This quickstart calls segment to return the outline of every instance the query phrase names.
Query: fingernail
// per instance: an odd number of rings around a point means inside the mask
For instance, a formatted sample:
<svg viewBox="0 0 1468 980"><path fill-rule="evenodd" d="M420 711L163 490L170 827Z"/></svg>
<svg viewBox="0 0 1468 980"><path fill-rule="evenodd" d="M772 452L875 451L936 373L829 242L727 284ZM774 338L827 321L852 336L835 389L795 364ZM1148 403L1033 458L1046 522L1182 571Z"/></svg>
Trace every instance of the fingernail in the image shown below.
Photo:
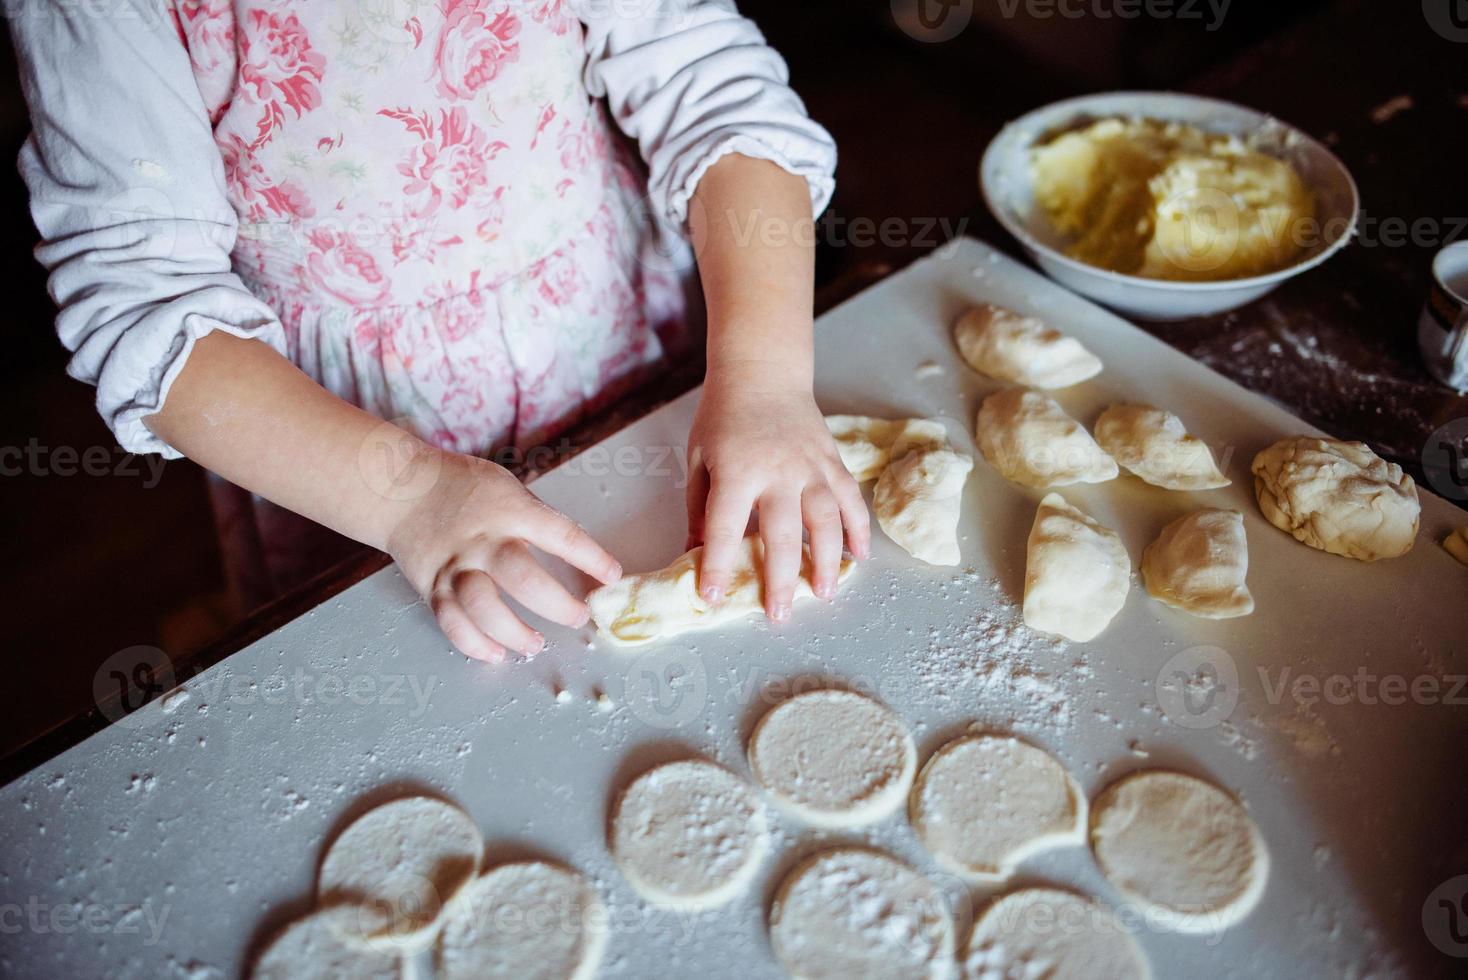
<svg viewBox="0 0 1468 980"><path fill-rule="evenodd" d="M526 646L522 652L528 657L533 657L543 649L545 645L545 640L542 635L536 634Z"/></svg>
<svg viewBox="0 0 1468 980"><path fill-rule="evenodd" d="M816 583L815 592L820 598L828 600L834 597L835 591L834 586L828 581Z"/></svg>
<svg viewBox="0 0 1468 980"><path fill-rule="evenodd" d="M591 620L591 610L587 607L583 607L580 612L577 620L573 625L576 629L586 625Z"/></svg>
<svg viewBox="0 0 1468 980"><path fill-rule="evenodd" d="M783 622L789 620L791 613L791 609L788 604L782 603L774 606L771 611L771 618L777 622Z"/></svg>
<svg viewBox="0 0 1468 980"><path fill-rule="evenodd" d="M623 574L623 569L620 563L614 562L608 573L609 577L609 581L613 582L619 580Z"/></svg>
<svg viewBox="0 0 1468 980"><path fill-rule="evenodd" d="M705 587L702 594L705 601L711 604L717 604L723 601L724 595L724 587L711 585Z"/></svg>

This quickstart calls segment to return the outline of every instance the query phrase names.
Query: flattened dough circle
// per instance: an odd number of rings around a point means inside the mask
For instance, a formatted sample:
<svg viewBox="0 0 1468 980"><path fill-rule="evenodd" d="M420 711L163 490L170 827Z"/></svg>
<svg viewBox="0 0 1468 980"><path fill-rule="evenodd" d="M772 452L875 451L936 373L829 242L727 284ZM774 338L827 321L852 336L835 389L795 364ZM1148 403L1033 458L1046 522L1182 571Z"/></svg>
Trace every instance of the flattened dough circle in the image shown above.
<svg viewBox="0 0 1468 980"><path fill-rule="evenodd" d="M614 859L632 887L651 902L689 909L708 908L726 903L749 883L769 847L765 812L749 786L721 767L706 761L694 760L665 764L638 777L621 794L612 817L609 846Z"/></svg>
<svg viewBox="0 0 1468 980"><path fill-rule="evenodd" d="M1078 894L1049 888L1029 888L1007 894L991 904L975 922L965 950L963 975L970 978L1043 976L1047 980L1150 980L1150 963L1126 926L1116 915Z"/></svg>
<svg viewBox="0 0 1468 980"><path fill-rule="evenodd" d="M256 961L250 974L252 980L400 980L400 958L395 951L366 949L345 939L359 928L359 909L349 905L336 905L317 910L291 923L275 936Z"/></svg>
<svg viewBox="0 0 1468 980"><path fill-rule="evenodd" d="M477 870L483 853L483 840L473 820L456 806L432 797L407 797L379 806L352 822L333 842L322 861L317 880L318 898L323 902L345 901L361 906L360 927L352 933L358 941L370 946L424 947L433 940L439 912Z"/></svg>
<svg viewBox="0 0 1468 980"><path fill-rule="evenodd" d="M770 939L777 958L795 980L887 980L936 980L950 976L955 945L954 928L945 896L927 879L900 862L884 854L864 848L845 848L820 852L801 863L782 881L770 911Z"/></svg>
<svg viewBox="0 0 1468 980"><path fill-rule="evenodd" d="M906 725L894 712L869 698L843 690L817 690L801 694L776 706L761 719L750 740L749 761L756 780L780 803L810 823L824 827L852 827L882 819L900 807L911 786L916 767L916 747Z"/></svg>
<svg viewBox="0 0 1468 980"><path fill-rule="evenodd" d="M1253 910L1263 892L1270 866L1266 848L1255 824L1237 799L1214 785L1185 774L1160 769L1133 773L1109 785L1093 802L1090 826L1091 844L1100 868L1119 890L1145 907L1157 923L1180 932L1212 932L1235 924Z"/></svg>
<svg viewBox="0 0 1468 980"><path fill-rule="evenodd" d="M959 874L984 882L1005 878L1026 857L1041 850L1084 841L1084 797L1063 766L1044 751L1010 736L968 733L945 744L924 765L911 795L910 816L916 833L941 864Z"/></svg>
<svg viewBox="0 0 1468 980"><path fill-rule="evenodd" d="M605 910L590 885L577 873L550 863L535 861L501 865L467 884L445 910L437 953L438 975L443 980L479 980L486 977L512 977L518 980L583 980L593 975L604 951L607 935Z"/></svg>

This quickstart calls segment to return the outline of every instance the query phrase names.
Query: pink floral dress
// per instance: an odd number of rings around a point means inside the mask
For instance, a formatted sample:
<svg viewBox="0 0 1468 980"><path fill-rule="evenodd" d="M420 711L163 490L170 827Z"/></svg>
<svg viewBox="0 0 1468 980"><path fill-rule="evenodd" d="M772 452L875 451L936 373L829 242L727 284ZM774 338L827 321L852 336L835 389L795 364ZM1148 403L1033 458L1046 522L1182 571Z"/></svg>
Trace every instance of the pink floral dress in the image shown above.
<svg viewBox="0 0 1468 980"><path fill-rule="evenodd" d="M834 147L788 86L784 62L727 0L171 0L99 16L85 4L27 4L8 20L34 128L20 156L62 340L73 352L70 373L97 386L98 409L126 450L179 455L147 427L199 338L216 329L269 343L334 394L448 449L477 454L540 443L627 388L665 357L692 343L693 261L683 233L689 197L706 169L727 152L765 158L807 179L817 214L831 196ZM246 498L247 506L222 508L226 549L268 595L318 566L305 521ZM241 561L234 538L264 541L265 554Z"/></svg>

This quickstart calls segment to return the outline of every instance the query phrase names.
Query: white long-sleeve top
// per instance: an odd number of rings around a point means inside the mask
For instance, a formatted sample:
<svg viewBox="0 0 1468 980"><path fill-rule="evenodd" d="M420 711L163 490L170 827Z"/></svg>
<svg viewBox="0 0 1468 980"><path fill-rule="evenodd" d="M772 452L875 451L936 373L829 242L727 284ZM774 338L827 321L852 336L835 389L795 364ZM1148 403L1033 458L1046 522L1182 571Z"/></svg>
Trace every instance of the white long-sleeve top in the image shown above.
<svg viewBox="0 0 1468 980"><path fill-rule="evenodd" d="M388 366L362 377L362 351L322 332L348 321L360 341L367 311L419 307L492 288L544 263L617 200L608 189L629 182L593 100L604 96L611 118L636 141L647 171L644 204L663 222L681 229L696 183L711 164L730 151L770 160L808 180L816 214L825 207L833 186L835 147L790 88L784 62L727 0L450 0L435 5L388 4L403 23L380 18L385 6L333 0L117 0L111 5L27 3L9 19L34 130L19 155L62 341L73 353L70 375L96 385L98 409L126 450L177 456L142 421L160 408L196 341L214 329L261 340L290 356L335 392L383 415L397 409L391 386L405 384L421 400L427 379L403 374L404 354L377 337L370 353ZM516 345L516 323L499 323L515 371L536 358ZM449 351L443 364L479 363ZM513 320L522 308L505 305L500 316Z"/></svg>

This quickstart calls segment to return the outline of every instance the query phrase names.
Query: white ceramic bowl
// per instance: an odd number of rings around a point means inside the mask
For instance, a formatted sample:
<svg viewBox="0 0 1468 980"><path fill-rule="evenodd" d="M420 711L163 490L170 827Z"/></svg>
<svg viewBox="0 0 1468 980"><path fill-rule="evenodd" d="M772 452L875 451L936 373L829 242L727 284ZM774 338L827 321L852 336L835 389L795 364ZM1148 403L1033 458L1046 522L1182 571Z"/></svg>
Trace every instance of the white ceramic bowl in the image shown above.
<svg viewBox="0 0 1468 980"><path fill-rule="evenodd" d="M1007 124L988 146L980 165L980 185L989 209L1047 275L1069 288L1135 318L1154 320L1180 319L1227 311L1260 297L1285 280L1319 264L1348 243L1356 224L1359 201L1356 185L1340 160L1318 141L1263 113L1220 100L1169 92L1117 92L1073 98L1045 106ZM1316 221L1308 229L1307 246L1295 263L1272 273L1239 279L1204 282L1176 282L1121 274L1084 263L1063 254L1065 242L1033 199L1029 157L1033 145L1046 138L1106 117L1146 118L1190 124L1206 131L1252 137L1256 149L1288 161L1316 195Z"/></svg>

